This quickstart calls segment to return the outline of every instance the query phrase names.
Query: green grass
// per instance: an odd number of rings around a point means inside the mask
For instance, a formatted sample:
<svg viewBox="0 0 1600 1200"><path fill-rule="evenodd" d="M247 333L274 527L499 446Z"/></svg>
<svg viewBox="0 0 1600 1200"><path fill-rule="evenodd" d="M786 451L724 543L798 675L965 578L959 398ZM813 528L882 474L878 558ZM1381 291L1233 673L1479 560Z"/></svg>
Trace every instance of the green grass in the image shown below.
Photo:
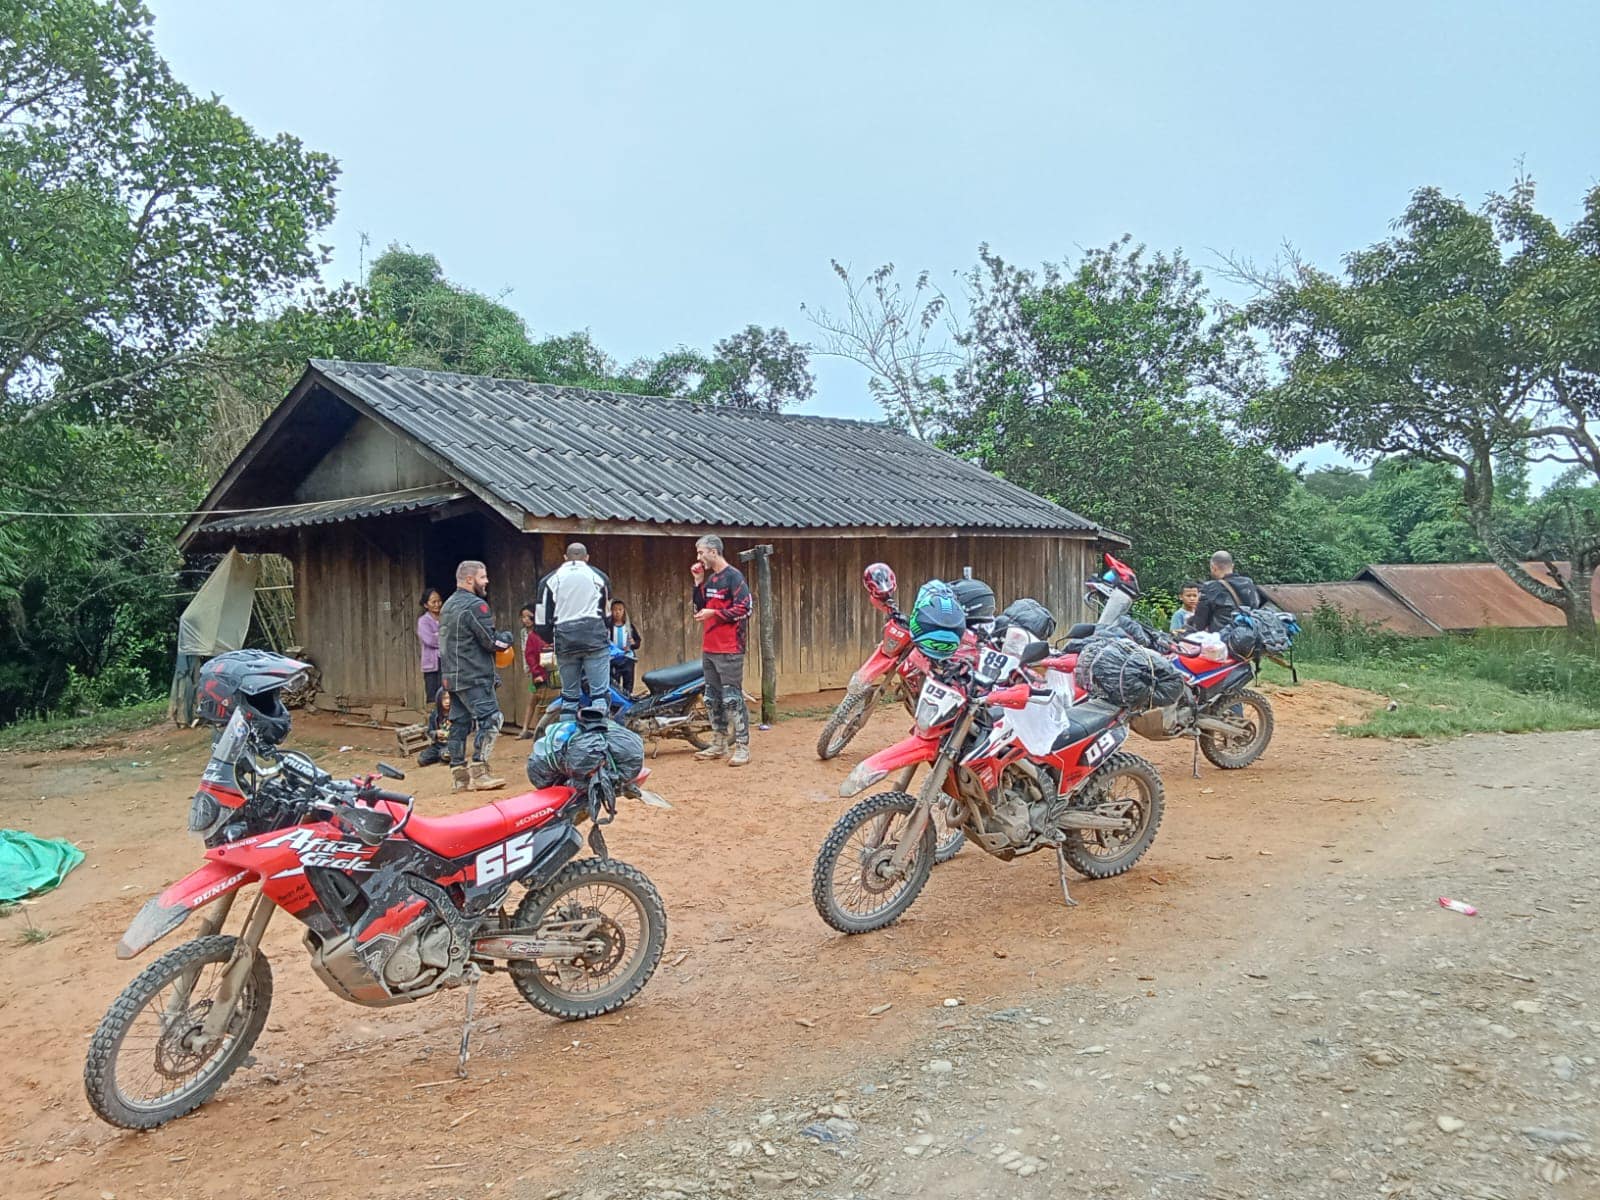
<svg viewBox="0 0 1600 1200"><path fill-rule="evenodd" d="M167 702L162 699L85 716L30 718L0 729L0 750L55 750L79 748L94 745L113 735L142 730L166 720Z"/></svg>
<svg viewBox="0 0 1600 1200"><path fill-rule="evenodd" d="M1340 729L1351 736L1418 738L1448 738L1468 733L1557 731L1600 728L1600 708L1549 693L1520 693L1496 682L1453 673L1392 664L1362 665L1324 662L1298 663L1301 675L1371 692L1383 698L1366 721ZM1394 712L1386 709L1391 699L1399 706Z"/></svg>
<svg viewBox="0 0 1600 1200"><path fill-rule="evenodd" d="M1366 721L1345 730L1357 736L1446 737L1472 732L1526 732L1600 728L1600 649L1575 643L1561 630L1521 631L1495 629L1431 638L1404 638L1325 607L1311 616L1296 646L1297 665L1305 675L1376 693L1386 701ZM1390 699L1399 707L1387 712Z"/></svg>

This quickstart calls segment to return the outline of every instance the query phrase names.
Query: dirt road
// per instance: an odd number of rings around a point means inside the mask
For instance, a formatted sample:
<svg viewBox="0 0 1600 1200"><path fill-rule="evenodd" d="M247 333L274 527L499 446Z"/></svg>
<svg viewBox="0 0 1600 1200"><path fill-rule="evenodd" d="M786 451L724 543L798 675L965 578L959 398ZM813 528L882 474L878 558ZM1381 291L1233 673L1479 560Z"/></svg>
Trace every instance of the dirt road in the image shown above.
<svg viewBox="0 0 1600 1200"><path fill-rule="evenodd" d="M1600 1007L1590 889L1600 870L1593 780L1600 778L1600 737L1473 738L1439 747L1342 740L1330 728L1366 702L1326 685L1276 692L1280 730L1269 759L1250 771L1190 779L1183 747L1145 745L1168 779L1169 815L1150 856L1126 878L1077 888L1080 908L1062 907L1050 861L999 864L969 849L938 872L906 920L880 934L845 940L825 929L809 906L809 868L818 842L842 808L834 788L857 756L822 765L810 753L816 722L795 720L759 736L751 769L698 766L670 749L654 764L671 813L630 807L610 832L612 849L658 881L672 922L665 966L633 1007L594 1023L559 1026L522 1005L502 979L487 981L471 1079L453 1080L459 996L378 1013L341 1004L314 982L288 920L268 931L278 990L256 1062L200 1112L146 1136L114 1133L89 1117L78 1082L87 1036L132 969L110 951L132 911L195 857L180 827L203 750L194 735L144 734L122 748L84 754L0 757L0 824L77 839L90 860L28 914L51 940L23 945L15 917L0 929L0 1067L14 1118L0 1139L0 1195L26 1197L333 1194L356 1189L369 1196L893 1195L1582 1197L1600 1191L1592 1155L1600 1096ZM381 740L319 721L297 734L324 761L359 766ZM1435 897L1461 894L1485 911L1475 920L1439 910ZM448 810L442 779L419 774L429 809Z"/></svg>

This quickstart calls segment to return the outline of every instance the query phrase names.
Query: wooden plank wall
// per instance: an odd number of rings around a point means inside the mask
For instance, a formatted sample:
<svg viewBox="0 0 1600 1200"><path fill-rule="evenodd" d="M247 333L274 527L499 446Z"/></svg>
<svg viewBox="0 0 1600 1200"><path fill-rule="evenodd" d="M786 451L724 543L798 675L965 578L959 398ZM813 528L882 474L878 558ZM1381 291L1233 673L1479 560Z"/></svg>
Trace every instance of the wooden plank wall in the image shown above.
<svg viewBox="0 0 1600 1200"><path fill-rule="evenodd" d="M1051 607L1062 627L1087 615L1081 600L1085 572L1098 569L1098 554L1081 538L988 535L951 538L773 538L780 695L842 688L880 635L883 620L860 585L860 570L871 561L886 561L897 571L905 603L927 578L956 578L967 564L994 589L1001 604L1029 595ZM386 532L381 545L363 538L352 523L302 533L296 573L300 639L323 672L327 699L344 694L353 706L419 710L421 693L414 629L420 577L420 532ZM614 594L626 601L643 634L642 671L700 656L699 629L691 617L689 564L693 561L693 538L597 536L585 538L593 564L612 578ZM560 563L567 538L560 535L526 535L497 531L487 558L497 627L516 628L517 608L533 599L541 569ZM509 720L520 720L528 692L520 659L503 677L501 701ZM759 694L759 653L752 619L746 690ZM746 547L743 541L729 544L730 560Z"/></svg>

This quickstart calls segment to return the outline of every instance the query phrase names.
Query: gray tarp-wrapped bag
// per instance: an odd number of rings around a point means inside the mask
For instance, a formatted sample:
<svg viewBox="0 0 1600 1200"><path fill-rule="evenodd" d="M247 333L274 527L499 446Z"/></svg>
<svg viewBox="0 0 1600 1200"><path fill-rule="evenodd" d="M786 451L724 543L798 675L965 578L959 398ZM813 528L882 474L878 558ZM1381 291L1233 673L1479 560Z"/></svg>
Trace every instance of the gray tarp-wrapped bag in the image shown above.
<svg viewBox="0 0 1600 1200"><path fill-rule="evenodd" d="M528 758L527 772L530 783L539 788L581 783L601 771L614 786L621 787L635 781L643 767L644 745L641 736L613 721L602 723L556 722L540 736Z"/></svg>
<svg viewBox="0 0 1600 1200"><path fill-rule="evenodd" d="M1183 693L1183 679L1172 663L1162 656L1125 638L1097 638L1089 640L1080 653L1075 673L1077 683L1098 698L1128 709L1135 713L1175 703Z"/></svg>

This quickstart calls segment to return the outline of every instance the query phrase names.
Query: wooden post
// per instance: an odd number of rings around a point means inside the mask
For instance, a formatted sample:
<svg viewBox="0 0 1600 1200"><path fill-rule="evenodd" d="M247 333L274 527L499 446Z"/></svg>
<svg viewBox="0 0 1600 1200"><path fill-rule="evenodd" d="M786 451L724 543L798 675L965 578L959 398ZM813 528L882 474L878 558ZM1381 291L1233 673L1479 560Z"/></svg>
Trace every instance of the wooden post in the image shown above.
<svg viewBox="0 0 1600 1200"><path fill-rule="evenodd" d="M760 598L759 628L762 676L761 723L771 725L776 719L776 697L777 675L775 641L775 616L776 600L773 589L770 560L775 550L771 544L761 544L740 553L739 557L742 562L756 561L757 585Z"/></svg>

